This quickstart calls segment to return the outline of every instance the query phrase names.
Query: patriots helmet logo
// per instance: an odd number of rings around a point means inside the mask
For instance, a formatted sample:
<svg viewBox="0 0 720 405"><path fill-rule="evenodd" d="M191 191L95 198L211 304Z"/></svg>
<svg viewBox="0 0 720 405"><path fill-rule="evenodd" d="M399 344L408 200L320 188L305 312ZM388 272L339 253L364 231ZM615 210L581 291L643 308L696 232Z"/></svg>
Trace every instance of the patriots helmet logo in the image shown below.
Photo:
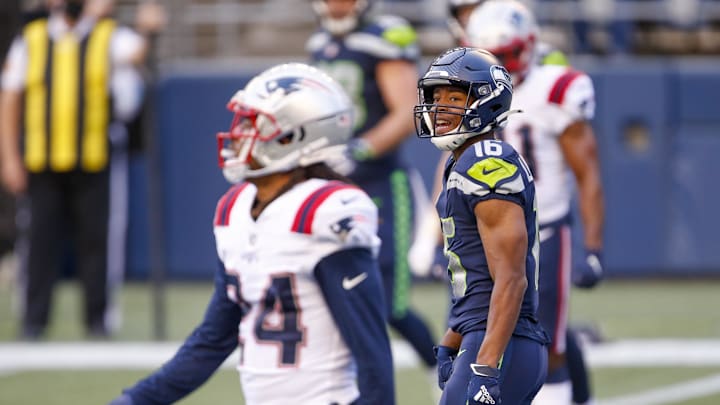
<svg viewBox="0 0 720 405"><path fill-rule="evenodd" d="M283 95L287 95L305 89L313 89L315 90L320 89L328 92L332 91L320 82L304 77L285 77L278 79L269 81L265 84L267 93L272 94L279 92Z"/></svg>
<svg viewBox="0 0 720 405"><path fill-rule="evenodd" d="M523 23L523 15L517 11L513 11L510 16L509 19L511 24L515 27L521 27Z"/></svg>

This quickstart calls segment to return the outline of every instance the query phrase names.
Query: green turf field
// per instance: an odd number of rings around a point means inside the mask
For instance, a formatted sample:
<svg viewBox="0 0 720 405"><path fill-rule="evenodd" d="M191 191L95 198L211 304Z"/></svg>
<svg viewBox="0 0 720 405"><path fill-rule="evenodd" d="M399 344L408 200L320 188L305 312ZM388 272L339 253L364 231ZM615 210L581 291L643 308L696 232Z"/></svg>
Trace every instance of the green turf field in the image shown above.
<svg viewBox="0 0 720 405"><path fill-rule="evenodd" d="M607 282L591 292L577 291L573 293L571 318L573 324L593 325L608 342L629 339L703 339L720 341L720 280L678 281L642 281ZM601 405L683 404L687 405L720 404L720 390L711 388L720 386L720 363L706 366L633 366L632 356L628 355L627 366L595 367L592 372L594 386ZM125 386L148 372L136 370L77 370L16 372L4 370L0 357L0 405L104 404ZM168 338L175 341L183 339L203 313L210 288L209 284L184 283L171 285L167 290ZM151 296L146 284L128 284L123 291L124 325L114 341L144 341L153 339ZM53 342L75 341L82 338L79 317L79 295L74 284L64 283L58 291L49 340ZM241 404L237 374L231 370L224 369L181 404ZM442 321L446 310L446 289L442 284L420 284L414 289L412 298L416 307L432 324L436 335L443 331ZM423 369L403 368L396 371L399 404L432 405L429 378ZM6 285L0 288L0 346L13 341L16 333L16 320L13 314L11 292ZM709 352L708 356L720 357Z"/></svg>

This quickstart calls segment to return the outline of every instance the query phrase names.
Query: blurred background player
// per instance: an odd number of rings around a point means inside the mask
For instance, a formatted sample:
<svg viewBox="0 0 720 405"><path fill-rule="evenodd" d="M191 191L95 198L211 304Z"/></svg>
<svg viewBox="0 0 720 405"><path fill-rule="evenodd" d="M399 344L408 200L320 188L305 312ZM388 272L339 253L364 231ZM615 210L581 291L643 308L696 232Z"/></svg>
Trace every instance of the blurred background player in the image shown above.
<svg viewBox="0 0 720 405"><path fill-rule="evenodd" d="M15 216L16 212L15 201L15 197L3 188L0 191L0 288L11 285L13 279L16 275L13 252L16 236ZM0 3L0 66L3 66L7 51L21 23L21 13L20 0L7 0Z"/></svg>
<svg viewBox="0 0 720 405"><path fill-rule="evenodd" d="M473 10L485 0L448 0L448 14L447 25L450 32L458 45L465 46L467 45L466 34L465 30L469 17Z"/></svg>
<svg viewBox="0 0 720 405"><path fill-rule="evenodd" d="M239 369L245 403L251 405L360 403L394 405L393 367L382 297L382 285L377 260L377 208L364 191L348 183L323 162L341 151L352 134L353 105L341 87L326 74L305 64L283 64L259 74L232 97L228 105L234 116L229 132L219 134L218 158L226 179L234 186L219 200L214 219L216 246L220 264L215 279L215 289L203 320L170 361L112 401L113 405L169 404L184 397L202 385L239 345Z"/></svg>
<svg viewBox="0 0 720 405"><path fill-rule="evenodd" d="M473 11L468 22L467 31L469 44L489 50L497 56L512 75L516 85L512 105L525 111L507 124L502 133L503 139L514 146L523 155L534 175L537 187L541 250L540 273L540 305L539 316L544 327L551 337L548 379L536 399L535 404L571 404L571 385L566 364L566 336L568 303L572 269L571 246L571 201L573 186L568 180L568 172L572 173L576 183L580 216L584 232L584 256L578 267L576 284L587 287L597 282L602 274L602 260L604 204L595 136L590 123L594 113L595 101L592 81L586 74L566 66L534 63L539 32L533 14L519 1L488 0Z"/></svg>
<svg viewBox="0 0 720 405"><path fill-rule="evenodd" d="M547 369L546 337L536 318L538 303L537 279L539 244L537 237L536 198L532 175L521 157L510 145L495 138L495 131L504 126L509 115L513 92L509 74L489 52L472 48L454 48L436 58L419 83L419 100L414 112L418 136L430 139L438 149L451 152L443 173L443 188L437 201L437 211L441 220L452 293L449 327L438 348L438 382L443 391L440 404L529 404L542 385Z"/></svg>
<svg viewBox="0 0 720 405"><path fill-rule="evenodd" d="M72 240L76 273L81 281L85 299L84 322L89 337L107 337L118 326L120 314L113 294L123 277L127 220L127 131L125 124L135 117L141 105L142 79L137 70L145 56L145 43L141 35L121 25L100 10L110 11L100 5L105 0L51 0L46 3L48 15L39 14L26 24L11 46L3 72L0 111L1 178L4 188L21 199L19 225L22 240L19 249L21 264L22 323L20 335L26 339L37 339L45 334L51 306L53 289L63 262L65 244L58 241Z"/></svg>
<svg viewBox="0 0 720 405"><path fill-rule="evenodd" d="M418 176L401 157L400 146L413 132L412 117L409 113L415 104L415 90L418 76L416 64L419 56L419 50L414 30L405 20L394 16L375 16L370 14L371 2L367 0L313 0L312 6L320 21L320 29L310 37L307 44L313 63L339 81L351 97L356 111L354 136L349 145L353 167L348 176L369 194L379 209L379 235L382 241L380 260L390 325L410 343L426 367L432 368L437 364L432 351L433 339L427 324L409 306L411 276L407 261L407 254L412 236L414 220L414 193L421 192L422 183Z"/></svg>

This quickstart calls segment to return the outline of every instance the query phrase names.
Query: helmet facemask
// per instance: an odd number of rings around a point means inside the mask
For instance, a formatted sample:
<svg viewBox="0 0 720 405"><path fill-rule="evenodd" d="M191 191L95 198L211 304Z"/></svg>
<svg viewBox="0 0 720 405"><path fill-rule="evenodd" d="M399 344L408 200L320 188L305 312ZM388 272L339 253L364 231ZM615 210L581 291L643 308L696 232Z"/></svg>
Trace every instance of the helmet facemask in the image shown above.
<svg viewBox="0 0 720 405"><path fill-rule="evenodd" d="M535 38L533 36L524 39L516 38L501 46L486 49L495 55L512 76L514 83L519 83L526 74L532 62L535 44Z"/></svg>
<svg viewBox="0 0 720 405"><path fill-rule="evenodd" d="M277 121L274 116L236 102L231 102L228 108L235 113L229 132L221 132L217 134L219 164L229 182L235 183L247 177L256 177L261 164L255 157L255 153L258 144L265 142L282 142L288 136L281 136L281 128L277 125Z"/></svg>
<svg viewBox="0 0 720 405"><path fill-rule="evenodd" d="M503 91L502 84L493 90L489 82L477 82L469 83L460 81L431 78L420 79L418 92L421 104L416 105L414 109L416 132L420 138L430 138L434 145L441 150L453 150L459 147L469 138L486 133L504 123L505 114L494 119L484 121L479 112L481 107L488 103L492 103ZM464 106L435 103L435 90L440 87L465 89L465 101Z"/></svg>

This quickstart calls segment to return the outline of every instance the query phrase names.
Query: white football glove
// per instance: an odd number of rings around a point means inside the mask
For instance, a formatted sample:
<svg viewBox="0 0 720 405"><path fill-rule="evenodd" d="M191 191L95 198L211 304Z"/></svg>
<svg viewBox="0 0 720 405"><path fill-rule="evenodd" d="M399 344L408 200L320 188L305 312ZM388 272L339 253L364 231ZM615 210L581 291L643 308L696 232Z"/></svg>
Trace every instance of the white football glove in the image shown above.
<svg viewBox="0 0 720 405"><path fill-rule="evenodd" d="M439 219L434 207L430 206L423 210L421 219L412 244L408 252L408 262L411 272L416 276L421 277L425 277L429 276L435 263L436 251L440 238L440 226Z"/></svg>

